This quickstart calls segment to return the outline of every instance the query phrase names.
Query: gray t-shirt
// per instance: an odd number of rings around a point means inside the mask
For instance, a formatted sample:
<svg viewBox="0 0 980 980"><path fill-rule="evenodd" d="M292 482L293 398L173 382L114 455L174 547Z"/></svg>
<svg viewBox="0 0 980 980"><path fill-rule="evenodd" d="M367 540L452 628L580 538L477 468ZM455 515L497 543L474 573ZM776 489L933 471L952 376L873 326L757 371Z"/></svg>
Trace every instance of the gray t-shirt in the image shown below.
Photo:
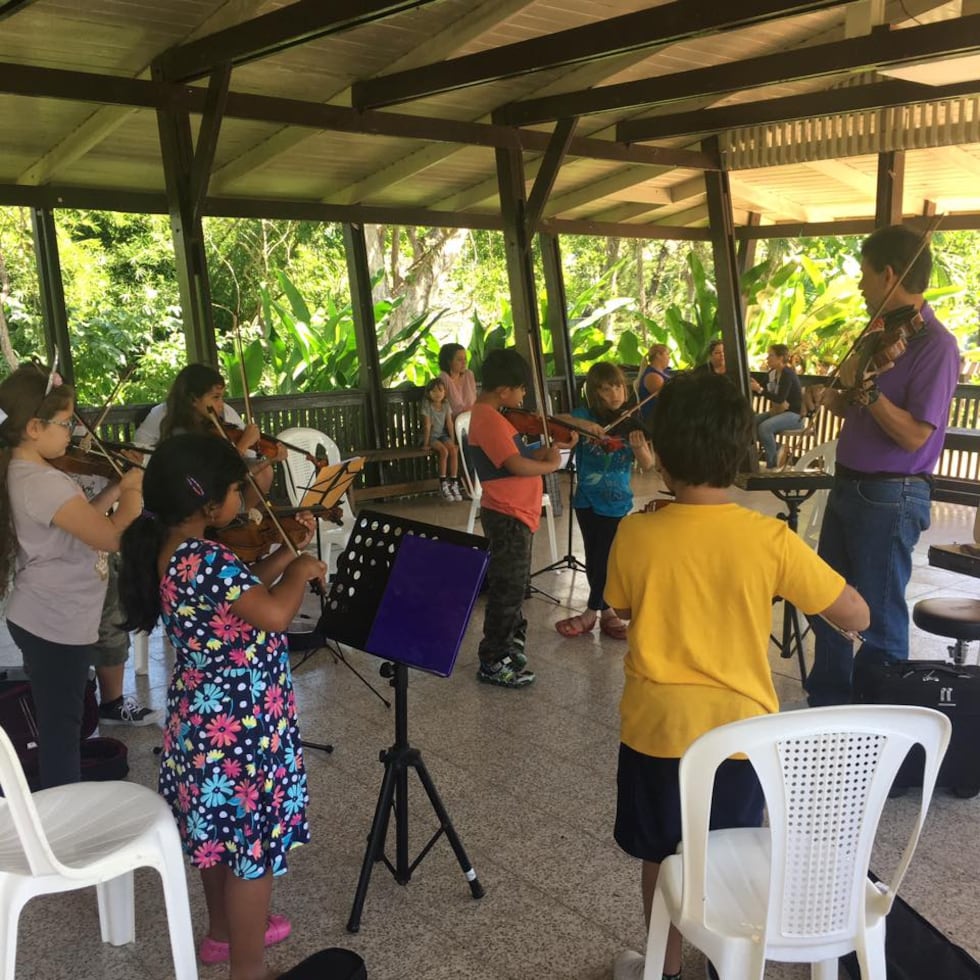
<svg viewBox="0 0 980 980"><path fill-rule="evenodd" d="M428 418L431 423L431 428L430 439L435 440L448 436L447 423L447 405L444 401L441 407L437 408L432 402L425 400L421 406L421 413L424 418Z"/></svg>
<svg viewBox="0 0 980 980"><path fill-rule="evenodd" d="M106 586L106 556L51 523L53 515L74 496L85 497L81 489L71 478L50 466L20 459L12 459L8 470L8 491L18 542L14 582L5 611L7 619L31 633L56 643L79 645L96 642Z"/></svg>

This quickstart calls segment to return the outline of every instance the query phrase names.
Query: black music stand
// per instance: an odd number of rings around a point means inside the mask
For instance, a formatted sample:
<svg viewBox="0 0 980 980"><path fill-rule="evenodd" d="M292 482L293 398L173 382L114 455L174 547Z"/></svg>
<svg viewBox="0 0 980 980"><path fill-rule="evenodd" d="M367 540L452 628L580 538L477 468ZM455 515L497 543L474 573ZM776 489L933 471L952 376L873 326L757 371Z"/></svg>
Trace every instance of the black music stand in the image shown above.
<svg viewBox="0 0 980 980"><path fill-rule="evenodd" d="M569 507L567 533L567 553L562 558L532 573L532 578L545 572L562 570L567 569L573 571L587 571L586 565L574 555L572 546L574 502L576 480L575 454L573 450L569 456L568 462L561 472L567 473L569 477Z"/></svg>
<svg viewBox="0 0 980 980"><path fill-rule="evenodd" d="M820 472L786 472L781 474L739 474L736 478L736 485L745 490L767 490L787 505L787 511L776 515L779 519L785 520L792 533L798 533L798 519L801 506L819 490L832 488L833 475ZM797 608L788 600L781 596L784 605L781 638L771 637L772 642L778 645L782 659L797 658L802 685L806 683L807 675L803 642L810 629L809 624L805 629L801 628Z"/></svg>
<svg viewBox="0 0 980 980"><path fill-rule="evenodd" d="M418 750L408 743L408 666L447 677L451 673L489 561L488 539L391 515L363 510L358 516L328 594L318 630L323 634L386 660L379 670L395 690L395 742L380 754L384 774L347 929L353 933L359 932L362 911L374 863L382 860L398 883L404 885L441 834L447 837L475 899L485 894ZM413 862L408 859L408 771L415 769L440 825ZM384 854L392 810L395 817L395 864Z"/></svg>

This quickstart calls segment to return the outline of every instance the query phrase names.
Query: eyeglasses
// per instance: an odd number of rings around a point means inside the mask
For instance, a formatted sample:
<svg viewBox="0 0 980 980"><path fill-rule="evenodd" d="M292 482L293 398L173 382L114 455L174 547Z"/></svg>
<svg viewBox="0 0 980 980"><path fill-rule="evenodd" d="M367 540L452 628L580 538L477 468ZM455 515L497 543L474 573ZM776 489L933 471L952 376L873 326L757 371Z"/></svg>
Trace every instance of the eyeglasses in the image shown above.
<svg viewBox="0 0 980 980"><path fill-rule="evenodd" d="M37 420L42 422L47 425L56 425L66 430L69 434L74 430L75 424L73 420L65 420L61 421L50 419L37 418Z"/></svg>

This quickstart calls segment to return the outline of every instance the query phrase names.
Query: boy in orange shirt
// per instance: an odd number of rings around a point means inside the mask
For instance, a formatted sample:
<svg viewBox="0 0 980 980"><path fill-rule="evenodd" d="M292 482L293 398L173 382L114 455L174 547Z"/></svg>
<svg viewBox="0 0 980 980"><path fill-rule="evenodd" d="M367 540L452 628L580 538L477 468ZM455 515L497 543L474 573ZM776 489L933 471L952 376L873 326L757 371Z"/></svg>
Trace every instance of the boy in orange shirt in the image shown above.
<svg viewBox="0 0 980 980"><path fill-rule="evenodd" d="M528 366L516 349L493 350L485 359L482 370L482 391L473 407L468 435L469 451L474 468L482 484L480 517L484 533L490 540L491 557L487 575L488 587L482 640L479 647L480 666L476 677L484 682L517 689L533 683L535 674L526 669L527 660L523 650L527 624L521 608L529 578L533 535L539 525L542 502L542 476L560 467L560 445L531 449L499 409L520 407L526 392Z"/></svg>

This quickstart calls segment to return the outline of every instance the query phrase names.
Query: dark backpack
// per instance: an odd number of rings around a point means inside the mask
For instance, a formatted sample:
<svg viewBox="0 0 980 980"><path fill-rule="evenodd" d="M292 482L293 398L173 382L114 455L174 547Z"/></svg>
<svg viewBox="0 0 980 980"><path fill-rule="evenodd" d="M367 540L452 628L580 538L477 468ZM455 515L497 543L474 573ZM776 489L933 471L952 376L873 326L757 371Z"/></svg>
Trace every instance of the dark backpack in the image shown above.
<svg viewBox="0 0 980 980"><path fill-rule="evenodd" d="M21 668L0 668L0 722L16 750L29 785L33 791L39 788L37 729L34 704L29 681ZM123 780L128 773L127 748L123 742L113 738L91 737L98 723L98 710L94 679L90 679L86 686L81 733L81 772L83 781Z"/></svg>

